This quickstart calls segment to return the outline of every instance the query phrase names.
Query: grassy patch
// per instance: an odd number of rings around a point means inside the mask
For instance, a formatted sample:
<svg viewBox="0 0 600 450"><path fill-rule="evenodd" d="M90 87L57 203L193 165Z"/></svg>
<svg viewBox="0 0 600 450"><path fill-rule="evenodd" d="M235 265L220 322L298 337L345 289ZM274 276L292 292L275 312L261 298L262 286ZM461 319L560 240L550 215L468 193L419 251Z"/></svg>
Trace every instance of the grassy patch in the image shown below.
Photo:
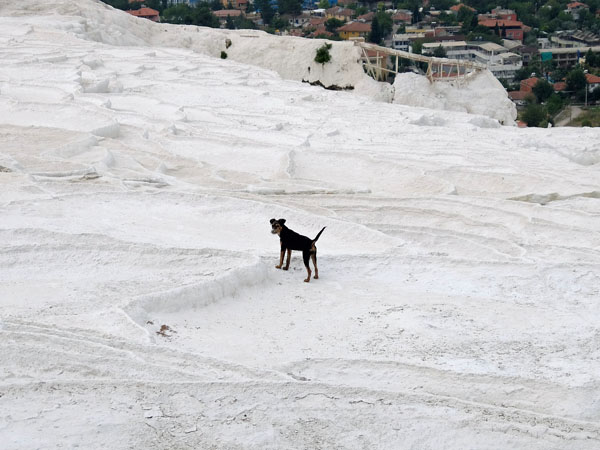
<svg viewBox="0 0 600 450"><path fill-rule="evenodd" d="M579 116L569 123L569 126L581 127L584 126L596 127L600 127L600 106L596 106L594 107L588 107L587 109L583 109L583 112Z"/></svg>

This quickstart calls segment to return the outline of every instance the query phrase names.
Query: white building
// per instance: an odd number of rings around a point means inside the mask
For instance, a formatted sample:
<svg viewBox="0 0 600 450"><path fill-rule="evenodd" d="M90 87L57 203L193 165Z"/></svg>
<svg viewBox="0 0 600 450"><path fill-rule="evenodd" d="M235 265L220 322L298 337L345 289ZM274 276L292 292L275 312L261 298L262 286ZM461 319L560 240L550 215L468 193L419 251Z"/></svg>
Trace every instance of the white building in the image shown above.
<svg viewBox="0 0 600 450"><path fill-rule="evenodd" d="M521 55L510 52L503 46L490 42L445 41L446 42L436 42L423 44L423 54L433 54L436 48L442 46L446 52L447 58L452 59L467 60L484 64L497 78L501 78L511 81L514 79L516 71L522 67L522 59Z"/></svg>
<svg viewBox="0 0 600 450"><path fill-rule="evenodd" d="M547 38L537 38L537 44L539 49L545 49L552 48L552 42Z"/></svg>
<svg viewBox="0 0 600 450"><path fill-rule="evenodd" d="M394 34L392 40L392 46L394 49L408 52L412 52L409 36L408 34Z"/></svg>

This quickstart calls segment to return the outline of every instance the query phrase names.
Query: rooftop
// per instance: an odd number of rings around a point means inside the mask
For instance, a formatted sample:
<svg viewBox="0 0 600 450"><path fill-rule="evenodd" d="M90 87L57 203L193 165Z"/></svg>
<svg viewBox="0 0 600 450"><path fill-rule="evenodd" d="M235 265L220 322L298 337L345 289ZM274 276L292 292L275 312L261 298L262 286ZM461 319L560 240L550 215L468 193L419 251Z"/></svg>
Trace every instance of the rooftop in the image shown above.
<svg viewBox="0 0 600 450"><path fill-rule="evenodd" d="M572 2L567 4L567 8L569 9L584 8L588 8L588 5L585 4L581 2Z"/></svg>
<svg viewBox="0 0 600 450"><path fill-rule="evenodd" d="M586 80L588 84L599 84L600 82L600 77L597 76L592 74L586 74Z"/></svg>
<svg viewBox="0 0 600 450"><path fill-rule="evenodd" d="M144 7L137 10L131 10L125 11L132 15L140 17L154 16L158 16L159 14L160 13L156 10L150 8Z"/></svg>
<svg viewBox="0 0 600 450"><path fill-rule="evenodd" d="M492 19L486 19L478 22L478 24L487 27L494 27L497 25L500 27L522 27L523 23L519 21L514 20Z"/></svg>
<svg viewBox="0 0 600 450"><path fill-rule="evenodd" d="M422 48L436 48L441 45L441 46L445 48L460 47L466 47L468 42L464 41L445 41L441 42L424 43Z"/></svg>
<svg viewBox="0 0 600 450"><path fill-rule="evenodd" d="M508 96L513 100L524 100L527 96L531 95L531 92L522 91L518 90L520 91L512 91L508 92Z"/></svg>
<svg viewBox="0 0 600 450"><path fill-rule="evenodd" d="M229 16L234 17L240 16L242 15L242 11L241 10L233 9L229 9L225 10L221 10L213 11L213 13L216 17L221 18L225 18Z"/></svg>
<svg viewBox="0 0 600 450"><path fill-rule="evenodd" d="M351 22L339 28L338 27L338 31L345 32L370 32L371 30L371 24L369 23L357 22Z"/></svg>
<svg viewBox="0 0 600 450"><path fill-rule="evenodd" d="M506 48L498 44L491 42L486 42L479 44L479 47L487 51L495 52L499 52L506 51Z"/></svg>

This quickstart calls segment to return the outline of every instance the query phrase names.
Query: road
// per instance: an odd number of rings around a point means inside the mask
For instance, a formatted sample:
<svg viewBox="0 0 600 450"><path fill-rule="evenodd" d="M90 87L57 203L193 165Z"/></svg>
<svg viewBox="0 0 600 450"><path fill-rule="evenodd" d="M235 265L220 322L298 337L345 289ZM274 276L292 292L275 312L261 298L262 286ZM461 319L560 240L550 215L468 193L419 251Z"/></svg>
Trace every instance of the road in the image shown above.
<svg viewBox="0 0 600 450"><path fill-rule="evenodd" d="M581 107L575 106L568 106L557 116L557 120L555 122L555 126L559 127L566 126L574 119L578 117L583 111Z"/></svg>

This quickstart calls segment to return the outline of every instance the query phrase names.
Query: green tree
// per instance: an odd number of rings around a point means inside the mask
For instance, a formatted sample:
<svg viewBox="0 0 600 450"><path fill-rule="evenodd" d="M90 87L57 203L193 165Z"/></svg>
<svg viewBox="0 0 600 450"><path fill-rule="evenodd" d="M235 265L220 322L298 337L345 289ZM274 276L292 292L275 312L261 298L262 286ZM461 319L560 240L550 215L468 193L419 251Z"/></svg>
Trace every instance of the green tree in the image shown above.
<svg viewBox="0 0 600 450"><path fill-rule="evenodd" d="M208 4L203 4L203 5L193 8L194 12L193 13L193 25L205 26L215 28L220 28L220 22L218 18L213 14Z"/></svg>
<svg viewBox="0 0 600 450"><path fill-rule="evenodd" d="M449 10L452 5L453 7L454 3L452 0L431 0L430 5L434 7L437 11L442 11Z"/></svg>
<svg viewBox="0 0 600 450"><path fill-rule="evenodd" d="M544 79L540 79L535 85L532 90L537 99L538 103L542 103L548 99L554 92L553 86L548 82Z"/></svg>
<svg viewBox="0 0 600 450"><path fill-rule="evenodd" d="M325 26L326 30L332 33L335 33L337 29L338 28L344 25L345 22L339 19L335 18L330 18L325 22Z"/></svg>
<svg viewBox="0 0 600 450"><path fill-rule="evenodd" d="M318 4L318 8L323 9L327 9L331 7L329 1L327 0L320 0Z"/></svg>
<svg viewBox="0 0 600 450"><path fill-rule="evenodd" d="M116 9L125 10L131 9L129 5L128 0L101 0L105 3L111 6Z"/></svg>
<svg viewBox="0 0 600 450"><path fill-rule="evenodd" d="M257 28L256 24L252 21L241 15L239 16L238 16L233 19L235 26L236 29L255 29Z"/></svg>
<svg viewBox="0 0 600 450"><path fill-rule="evenodd" d="M134 2L129 4L129 8L128 9L134 10L138 10L142 7L143 3L141 1L139 2Z"/></svg>
<svg viewBox="0 0 600 450"><path fill-rule="evenodd" d="M525 107L522 117L523 121L526 122L529 127L540 127L545 121L547 124L547 115L544 107L541 105L535 103L531 103Z"/></svg>
<svg viewBox="0 0 600 450"><path fill-rule="evenodd" d="M586 54L586 65L591 68L593 68L600 67L600 54L597 54L593 52L590 48Z"/></svg>
<svg viewBox="0 0 600 450"><path fill-rule="evenodd" d="M567 86L568 90L573 91L578 91L584 89L586 85L586 78L583 69L579 68L575 68L567 74L566 79Z"/></svg>
<svg viewBox="0 0 600 450"><path fill-rule="evenodd" d="M204 4L198 7L191 7L186 4L179 4L164 10L162 18L163 22L178 24L196 25L217 28L219 28L220 24L218 19L212 12L208 4Z"/></svg>
<svg viewBox="0 0 600 450"><path fill-rule="evenodd" d="M515 72L515 80L520 81L534 76L538 76L542 73L542 69L539 60L535 61L531 61L528 66L523 66Z"/></svg>
<svg viewBox="0 0 600 450"><path fill-rule="evenodd" d="M422 49L424 41L422 39L418 39L412 42L412 52L416 54L422 54Z"/></svg>
<svg viewBox="0 0 600 450"><path fill-rule="evenodd" d="M163 12L162 19L163 22L171 23L176 24L186 24L190 25L194 23L194 11L191 7L186 4L179 4L168 8Z"/></svg>
<svg viewBox="0 0 600 450"><path fill-rule="evenodd" d="M478 41L483 42L487 41L496 43L502 46L502 38L494 34L491 34L489 30L488 30L483 27L479 27L467 35L467 41Z"/></svg>
<svg viewBox="0 0 600 450"><path fill-rule="evenodd" d="M160 0L142 0L140 7L142 4L148 7L157 10L160 14L165 9L164 4L165 3Z"/></svg>
<svg viewBox="0 0 600 450"><path fill-rule="evenodd" d="M467 22L470 24L474 15L474 13L468 8L463 5L464 6L461 6L457 14L457 18L458 22Z"/></svg>
<svg viewBox="0 0 600 450"><path fill-rule="evenodd" d="M448 14L445 12L441 12L439 16L438 17L440 24L448 26L453 26L458 25L458 21L456 20L456 16L453 14Z"/></svg>
<svg viewBox="0 0 600 450"><path fill-rule="evenodd" d="M461 33L466 35L472 32L478 26L478 22L477 17L474 13L469 10L465 8L460 8L462 9L458 11L466 11L462 21L459 18L459 22L462 22L461 29Z"/></svg>
<svg viewBox="0 0 600 450"><path fill-rule="evenodd" d="M279 30L284 30L286 29L290 26L289 22L278 15L277 15L272 19L271 24L270 24L272 28Z"/></svg>
<svg viewBox="0 0 600 450"><path fill-rule="evenodd" d="M393 26L393 22L392 15L384 11L378 11L375 16L376 17L379 25L380 31L382 38L383 38L392 32Z"/></svg>
<svg viewBox="0 0 600 450"><path fill-rule="evenodd" d="M369 12L368 8L366 6L358 5L354 8L356 18L357 17L360 16Z"/></svg>
<svg viewBox="0 0 600 450"><path fill-rule="evenodd" d="M445 50L443 46L441 44L434 50L433 55L433 56L441 58L445 58L447 55Z"/></svg>
<svg viewBox="0 0 600 450"><path fill-rule="evenodd" d="M375 16L371 24L371 31L368 36L368 42L374 43L376 44L380 44L382 39L382 35L381 30L377 16Z"/></svg>
<svg viewBox="0 0 600 450"><path fill-rule="evenodd" d="M421 21L421 15L419 3L415 3L412 10L412 16L411 20L412 24L413 24L417 23Z"/></svg>
<svg viewBox="0 0 600 450"><path fill-rule="evenodd" d="M496 21L494 28L494 34L497 36L502 36L498 22Z"/></svg>
<svg viewBox="0 0 600 450"><path fill-rule="evenodd" d="M301 0L277 0L278 8L280 14L289 14L293 16L297 16L301 14L302 10L302 5Z"/></svg>
<svg viewBox="0 0 600 450"><path fill-rule="evenodd" d="M196 9L195 20L194 25L199 25L207 27L218 28L221 26L221 23L217 17L212 12L212 11L208 5L197 6Z"/></svg>
<svg viewBox="0 0 600 450"><path fill-rule="evenodd" d="M547 110L550 115L554 116L563 108L564 102L562 98L559 94L553 93L548 99L546 103Z"/></svg>
<svg viewBox="0 0 600 450"><path fill-rule="evenodd" d="M275 14L275 12L272 7L269 0L255 0L254 5L257 11L260 12L264 24L269 25L271 22Z"/></svg>
<svg viewBox="0 0 600 450"><path fill-rule="evenodd" d="M520 81L529 78L529 77L531 73L531 67L527 66L523 66L515 72L515 76L514 77L515 81Z"/></svg>
<svg viewBox="0 0 600 450"><path fill-rule="evenodd" d="M550 0L538 10L538 15L542 21L550 21L556 18L561 11L560 4L555 0Z"/></svg>
<svg viewBox="0 0 600 450"><path fill-rule="evenodd" d="M501 83L505 90L510 91L512 90L509 81L505 78L498 78L498 81Z"/></svg>
<svg viewBox="0 0 600 450"><path fill-rule="evenodd" d="M236 28L233 20L229 14L226 19L226 28L229 29L234 29Z"/></svg>
<svg viewBox="0 0 600 450"><path fill-rule="evenodd" d="M342 39L337 35L332 36L328 34L322 33L321 33L314 36L314 39L328 40L337 41L341 41Z"/></svg>

